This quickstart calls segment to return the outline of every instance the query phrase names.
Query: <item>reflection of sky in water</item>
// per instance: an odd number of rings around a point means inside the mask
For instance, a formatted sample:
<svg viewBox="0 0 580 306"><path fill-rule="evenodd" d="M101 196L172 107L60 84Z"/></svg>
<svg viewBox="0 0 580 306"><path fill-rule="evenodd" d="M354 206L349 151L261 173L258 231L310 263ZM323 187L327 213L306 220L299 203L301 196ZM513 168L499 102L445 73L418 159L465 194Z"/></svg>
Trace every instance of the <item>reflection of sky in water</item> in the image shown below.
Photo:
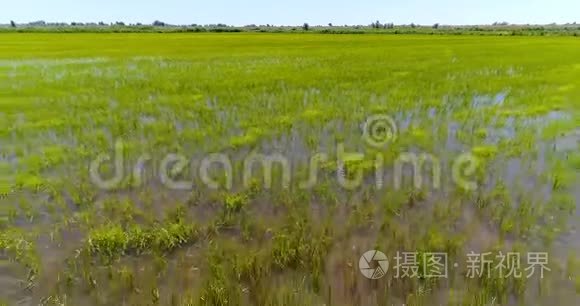
<svg viewBox="0 0 580 306"><path fill-rule="evenodd" d="M14 60L0 60L0 68L9 67L16 68L26 66L45 67L65 65L76 64L91 64L107 62L109 60L106 58L68 58L66 59L36 59Z"/></svg>
<svg viewBox="0 0 580 306"><path fill-rule="evenodd" d="M504 91L505 92L500 92L495 95L475 95L473 98L472 103L472 107L480 107L491 106L502 105L507 97L508 96L508 92Z"/></svg>
<svg viewBox="0 0 580 306"><path fill-rule="evenodd" d="M555 143L555 147L556 151L563 152L572 152L576 151L576 152L580 150L580 129L576 130L566 134L563 136L558 138Z"/></svg>

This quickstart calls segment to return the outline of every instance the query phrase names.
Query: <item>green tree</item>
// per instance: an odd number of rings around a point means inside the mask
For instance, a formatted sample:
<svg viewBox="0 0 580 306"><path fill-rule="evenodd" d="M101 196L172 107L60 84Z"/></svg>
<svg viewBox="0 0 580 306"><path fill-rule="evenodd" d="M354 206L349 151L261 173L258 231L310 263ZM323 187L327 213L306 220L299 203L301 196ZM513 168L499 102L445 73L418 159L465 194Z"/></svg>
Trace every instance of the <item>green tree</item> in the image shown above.
<svg viewBox="0 0 580 306"><path fill-rule="evenodd" d="M16 27L16 23L12 20L10 21L11 27L15 28Z"/></svg>
<svg viewBox="0 0 580 306"><path fill-rule="evenodd" d="M308 31L310 27L308 23L304 23L302 27L304 29L302 30Z"/></svg>

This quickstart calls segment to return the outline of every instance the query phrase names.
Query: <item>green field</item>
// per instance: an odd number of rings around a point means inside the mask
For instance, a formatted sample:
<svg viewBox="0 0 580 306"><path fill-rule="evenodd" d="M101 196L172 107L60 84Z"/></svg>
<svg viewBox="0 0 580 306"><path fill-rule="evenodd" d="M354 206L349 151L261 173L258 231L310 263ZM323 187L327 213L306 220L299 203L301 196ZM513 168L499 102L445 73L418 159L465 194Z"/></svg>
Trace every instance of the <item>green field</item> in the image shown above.
<svg viewBox="0 0 580 306"><path fill-rule="evenodd" d="M575 37L272 34L260 33L29 34L5 33L0 35L0 302L9 305L557 305L574 305L580 298L580 179L580 40ZM386 253L390 266L384 277L372 281L359 272L359 258L370 249ZM510 252L521 254L521 277L498 274L499 255ZM397 276L396 252L413 252L419 258L415 277ZM279 157L267 179L258 165L247 175L246 161L257 154ZM530 252L549 253L548 271L527 277ZM470 277L469 254L490 252L492 261L478 277ZM447 278L426 275L433 253L447 253ZM414 177L410 162L399 169L400 161L415 156L432 158ZM389 115L396 127L381 125L369 130L369 118ZM302 186L315 168L318 175L312 185ZM187 165L179 160L166 157L186 156ZM435 184L438 167L441 172L441 184ZM110 184L95 182L95 174ZM378 169L384 182L377 185ZM472 185L459 184L457 176ZM202 161L212 159L211 168ZM189 182L178 189L177 182Z"/></svg>

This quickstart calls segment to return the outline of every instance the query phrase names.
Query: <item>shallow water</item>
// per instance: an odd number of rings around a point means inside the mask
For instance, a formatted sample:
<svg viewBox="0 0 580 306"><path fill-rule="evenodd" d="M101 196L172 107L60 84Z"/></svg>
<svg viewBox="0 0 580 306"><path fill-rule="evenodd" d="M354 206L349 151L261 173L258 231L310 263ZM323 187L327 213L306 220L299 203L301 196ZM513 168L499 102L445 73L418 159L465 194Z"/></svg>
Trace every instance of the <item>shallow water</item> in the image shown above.
<svg viewBox="0 0 580 306"><path fill-rule="evenodd" d="M86 65L102 63L109 61L109 58L65 58L63 59L34 59L12 60L0 60L0 68L12 68L31 67L39 69L44 68L57 66L70 65Z"/></svg>

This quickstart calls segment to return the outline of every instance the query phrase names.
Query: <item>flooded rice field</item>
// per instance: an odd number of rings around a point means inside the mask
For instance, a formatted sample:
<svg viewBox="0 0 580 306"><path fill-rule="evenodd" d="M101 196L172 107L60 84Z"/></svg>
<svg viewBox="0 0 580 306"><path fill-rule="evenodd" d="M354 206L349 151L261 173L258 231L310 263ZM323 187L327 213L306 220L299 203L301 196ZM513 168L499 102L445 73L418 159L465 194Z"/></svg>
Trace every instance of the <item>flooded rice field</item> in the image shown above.
<svg viewBox="0 0 580 306"><path fill-rule="evenodd" d="M0 305L576 305L580 300L580 113L580 64L577 54L580 41L571 37L405 37L368 35L310 35L301 41L283 35L149 34L98 35L94 39L62 40L58 34L24 35L0 36L0 198Z"/></svg>

